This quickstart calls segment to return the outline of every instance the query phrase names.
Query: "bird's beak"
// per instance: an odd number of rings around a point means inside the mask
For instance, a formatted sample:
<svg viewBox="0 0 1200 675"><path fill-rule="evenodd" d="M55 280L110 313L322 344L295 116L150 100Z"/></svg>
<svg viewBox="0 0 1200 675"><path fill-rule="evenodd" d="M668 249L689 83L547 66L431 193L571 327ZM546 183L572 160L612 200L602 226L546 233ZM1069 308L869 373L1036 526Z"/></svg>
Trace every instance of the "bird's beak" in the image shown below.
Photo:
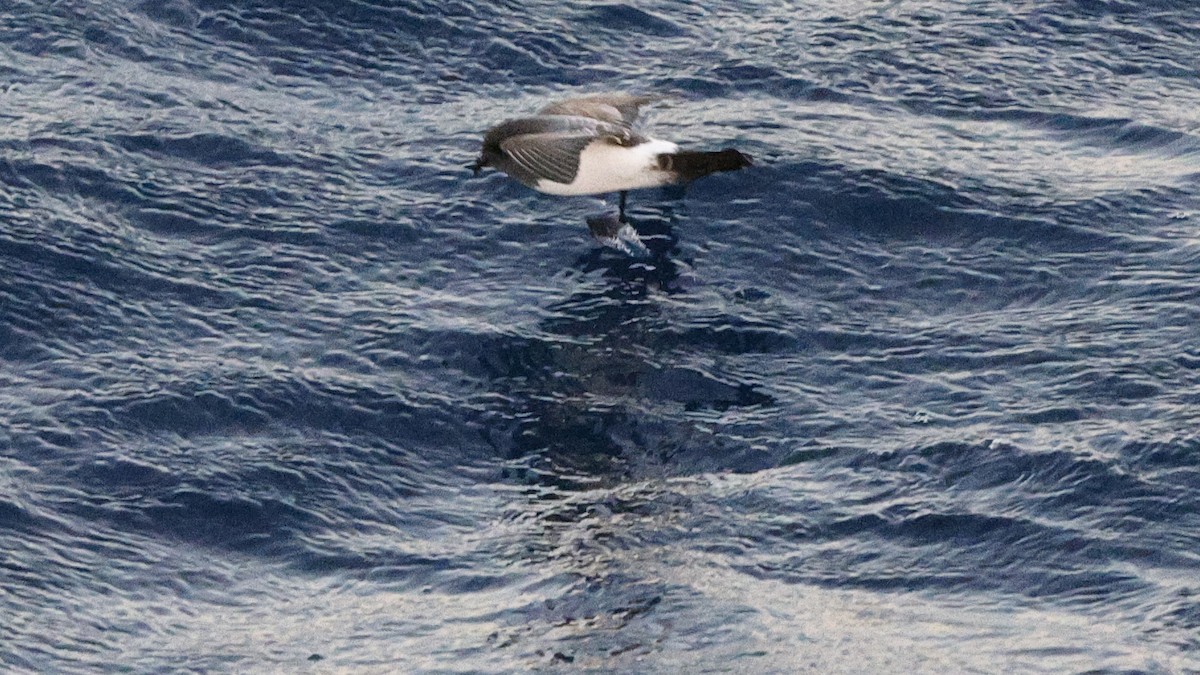
<svg viewBox="0 0 1200 675"><path fill-rule="evenodd" d="M468 168L472 170L474 176L478 177L484 167L483 159L481 157L480 159L468 167Z"/></svg>

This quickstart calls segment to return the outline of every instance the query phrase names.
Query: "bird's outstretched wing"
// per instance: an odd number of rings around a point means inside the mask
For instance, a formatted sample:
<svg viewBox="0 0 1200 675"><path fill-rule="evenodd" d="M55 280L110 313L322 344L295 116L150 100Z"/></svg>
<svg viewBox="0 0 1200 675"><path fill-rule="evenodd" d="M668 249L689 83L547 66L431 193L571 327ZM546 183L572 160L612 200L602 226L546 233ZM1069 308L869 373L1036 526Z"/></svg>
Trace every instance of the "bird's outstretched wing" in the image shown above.
<svg viewBox="0 0 1200 675"><path fill-rule="evenodd" d="M612 123L590 117L576 115L556 114L510 120L492 129L485 140L485 147L492 143L511 161L504 170L524 184L534 187L542 179L569 185L575 178L583 149L593 142L602 142L625 146L636 145L646 139L623 123Z"/></svg>
<svg viewBox="0 0 1200 675"><path fill-rule="evenodd" d="M540 179L563 184L572 184L578 171L581 153L586 146L598 138L594 134L574 132L549 132L517 135L502 141L500 147L513 164L509 172L521 182L535 187Z"/></svg>
<svg viewBox="0 0 1200 675"><path fill-rule="evenodd" d="M660 95L639 95L619 93L593 95L556 102L538 111L538 115L562 115L587 117L615 124L632 125L638 117L640 106L667 98Z"/></svg>

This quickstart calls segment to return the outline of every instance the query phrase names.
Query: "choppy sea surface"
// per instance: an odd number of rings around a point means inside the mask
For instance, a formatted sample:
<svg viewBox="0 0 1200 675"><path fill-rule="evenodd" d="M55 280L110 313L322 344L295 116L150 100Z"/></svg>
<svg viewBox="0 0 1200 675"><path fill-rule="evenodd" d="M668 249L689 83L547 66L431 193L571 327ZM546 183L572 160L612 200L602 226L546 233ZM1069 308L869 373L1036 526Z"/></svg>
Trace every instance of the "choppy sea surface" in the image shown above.
<svg viewBox="0 0 1200 675"><path fill-rule="evenodd" d="M0 10L0 669L10 672L443 672L1198 673L1200 663L1200 6L1183 0L1024 2L919 1L635 3L331 0L8 0ZM596 245L583 223L600 199L543 197L496 173L474 180L467 169L486 127L564 97L610 90L674 93L644 116L647 131L701 150L734 146L756 157L755 168L708 178L679 193L635 192L629 213L652 253L638 258Z"/></svg>

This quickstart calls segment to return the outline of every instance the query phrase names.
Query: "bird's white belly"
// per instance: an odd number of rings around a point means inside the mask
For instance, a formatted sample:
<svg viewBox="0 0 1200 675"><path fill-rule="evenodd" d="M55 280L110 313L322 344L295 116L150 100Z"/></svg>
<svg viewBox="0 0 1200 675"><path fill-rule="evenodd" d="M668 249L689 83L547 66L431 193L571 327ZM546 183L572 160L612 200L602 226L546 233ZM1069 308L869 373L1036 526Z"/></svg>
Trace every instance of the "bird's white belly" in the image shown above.
<svg viewBox="0 0 1200 675"><path fill-rule="evenodd" d="M678 146L668 141L652 140L630 147L621 146L603 141L594 141L581 152L579 167L574 180L569 185L541 179L534 189L548 194L565 196L607 193L666 185L673 181L673 174L659 169L657 158L660 154L678 152Z"/></svg>

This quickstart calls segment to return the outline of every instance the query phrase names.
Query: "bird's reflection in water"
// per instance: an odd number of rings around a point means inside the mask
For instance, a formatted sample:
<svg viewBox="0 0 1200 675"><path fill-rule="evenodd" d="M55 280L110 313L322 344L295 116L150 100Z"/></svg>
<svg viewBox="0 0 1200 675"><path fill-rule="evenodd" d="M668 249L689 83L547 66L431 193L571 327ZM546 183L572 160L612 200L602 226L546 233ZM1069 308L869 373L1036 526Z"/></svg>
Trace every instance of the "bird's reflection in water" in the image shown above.
<svg viewBox="0 0 1200 675"><path fill-rule="evenodd" d="M485 347L484 363L491 377L494 404L485 422L487 436L502 458L505 480L519 485L524 498L509 503L501 555L540 570L555 570L546 581L546 599L506 614L495 641L502 646L524 645L542 657L606 663L615 652L635 656L652 651L664 632L656 618L660 606L695 602L694 592L677 582L645 573L635 561L681 529L675 525L696 511L690 487L661 479L718 470L751 450L712 432L724 414L744 408L751 413L772 403L770 398L727 372L719 376L682 364L697 346L681 339L672 318L679 310L677 296L686 295L691 266L680 260L669 208L659 217L633 216L634 224L650 252L637 258L600 245L577 260L579 291L545 308L548 315L534 330L506 336Z"/></svg>
<svg viewBox="0 0 1200 675"><path fill-rule="evenodd" d="M671 293L682 291L681 276L690 269L690 265L680 258L678 248L679 238L673 226L674 214L670 206L658 208L658 213L652 217L630 218L629 223L640 242L640 246L630 247L618 242L617 246L603 245L595 247L577 260L576 267L586 274L601 271L604 276L637 295L656 290ZM595 219L615 219L614 213L588 218L590 224Z"/></svg>
<svg viewBox="0 0 1200 675"><path fill-rule="evenodd" d="M702 442L708 447L717 442L706 424L731 408L751 408L770 403L772 399L728 372L720 375L681 364L678 352L692 348L680 338L664 308L668 296L685 293L691 266L676 257L678 239L671 226L671 211L663 208L661 217L635 218L634 223L651 254L636 258L599 246L579 258L576 267L586 275L581 290L546 308L548 314L533 335L507 336L485 351L484 360L503 405L493 413L488 432L496 448L508 458L510 475L522 481L571 489L585 489L637 478L696 472L722 468L716 465L672 466L672 458ZM689 452L690 461L718 461L701 459L699 453Z"/></svg>

